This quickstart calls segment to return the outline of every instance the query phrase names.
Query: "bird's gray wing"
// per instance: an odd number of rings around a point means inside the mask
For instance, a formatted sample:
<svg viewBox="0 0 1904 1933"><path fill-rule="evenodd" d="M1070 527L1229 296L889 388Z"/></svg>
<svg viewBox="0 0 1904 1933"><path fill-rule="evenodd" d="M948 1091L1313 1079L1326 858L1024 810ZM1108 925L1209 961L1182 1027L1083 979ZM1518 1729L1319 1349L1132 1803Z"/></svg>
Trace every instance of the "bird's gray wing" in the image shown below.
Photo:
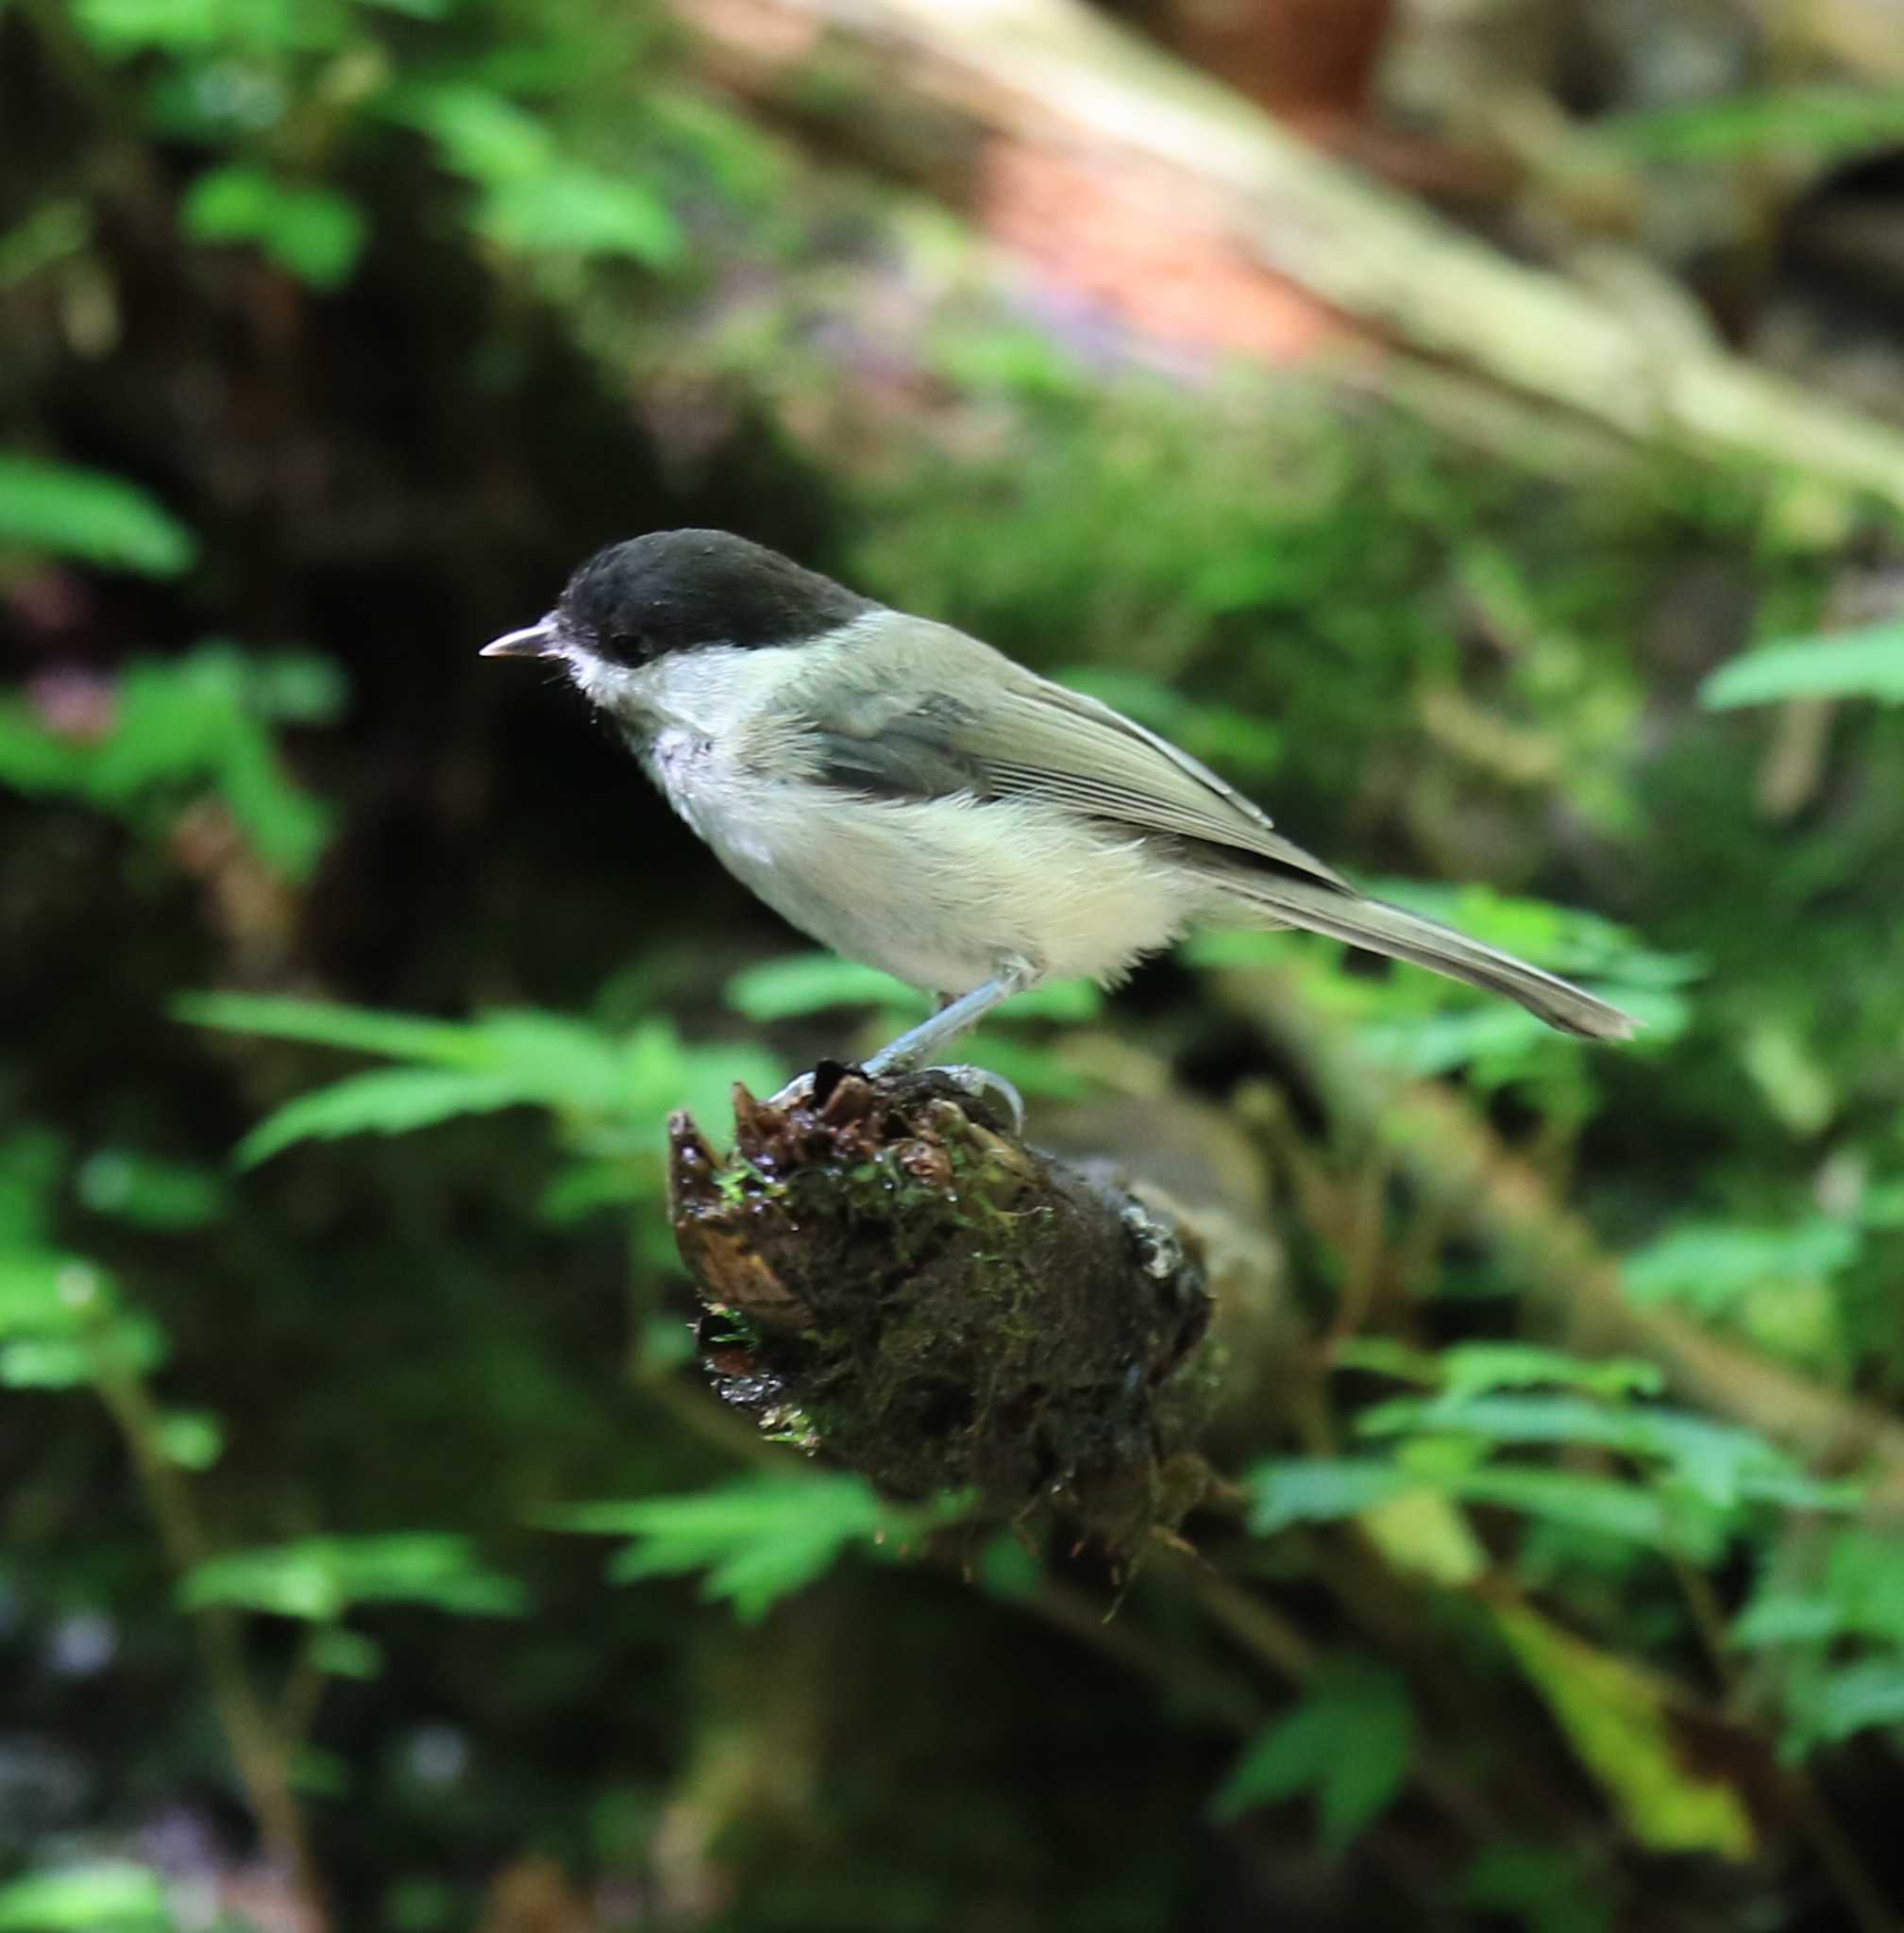
<svg viewBox="0 0 1904 1933"><path fill-rule="evenodd" d="M1268 815L1184 751L1108 707L1031 674L988 648L952 632L960 647L984 654L983 676L961 677L955 663L966 650L947 649L943 681L921 688L916 664L897 691L871 683L857 691L835 686L805 696L799 708L820 782L878 797L919 798L965 793L981 798L1033 797L1141 832L1171 834L1209 842L1354 891L1333 870L1275 832Z"/></svg>

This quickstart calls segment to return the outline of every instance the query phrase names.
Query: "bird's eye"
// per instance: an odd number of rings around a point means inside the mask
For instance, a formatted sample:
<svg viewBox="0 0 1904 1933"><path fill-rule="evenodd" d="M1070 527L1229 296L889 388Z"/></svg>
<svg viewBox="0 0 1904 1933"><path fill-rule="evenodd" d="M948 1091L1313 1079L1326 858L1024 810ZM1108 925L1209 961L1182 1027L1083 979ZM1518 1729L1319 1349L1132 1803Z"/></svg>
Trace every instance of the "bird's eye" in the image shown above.
<svg viewBox="0 0 1904 1933"><path fill-rule="evenodd" d="M613 655L623 664L638 665L647 663L653 653L651 641L643 633L635 630L621 630L610 633L608 641Z"/></svg>

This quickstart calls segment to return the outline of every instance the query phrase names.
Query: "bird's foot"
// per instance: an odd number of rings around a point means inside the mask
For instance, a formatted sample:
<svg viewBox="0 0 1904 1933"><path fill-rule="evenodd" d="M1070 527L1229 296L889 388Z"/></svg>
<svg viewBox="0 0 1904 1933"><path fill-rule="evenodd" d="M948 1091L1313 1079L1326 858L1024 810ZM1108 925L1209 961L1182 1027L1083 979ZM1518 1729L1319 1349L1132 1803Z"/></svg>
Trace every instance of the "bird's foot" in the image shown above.
<svg viewBox="0 0 1904 1933"><path fill-rule="evenodd" d="M1022 1133L1025 1116L1024 1102L1016 1086L1001 1075L969 1063L903 1070L942 1075L962 1093L982 1101L989 1097L1002 1105L1016 1135ZM845 1075L874 1079L893 1077L869 1068L824 1060L813 1070L798 1075L765 1103L783 1112L806 1103L822 1106Z"/></svg>
<svg viewBox="0 0 1904 1933"><path fill-rule="evenodd" d="M963 1093L980 1101L991 1096L1002 1103L1009 1117L1013 1134L1021 1136L1025 1118L1025 1106L1019 1090L1005 1078L988 1069L970 1064L956 1064L921 1069L946 1077Z"/></svg>

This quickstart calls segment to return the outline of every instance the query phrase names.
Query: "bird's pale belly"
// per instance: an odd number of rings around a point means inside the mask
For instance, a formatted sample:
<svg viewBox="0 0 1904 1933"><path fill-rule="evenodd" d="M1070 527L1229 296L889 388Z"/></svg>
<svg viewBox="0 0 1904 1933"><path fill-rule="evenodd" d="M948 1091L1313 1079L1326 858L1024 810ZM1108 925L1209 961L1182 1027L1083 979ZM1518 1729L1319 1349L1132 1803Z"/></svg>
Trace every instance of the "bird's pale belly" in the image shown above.
<svg viewBox="0 0 1904 1933"><path fill-rule="evenodd" d="M657 744L650 766L677 809L734 875L792 924L835 950L925 989L954 995L969 991L1009 966L1023 962L1038 978L1117 978L1139 956L1170 944L1191 913L1171 868L1145 857L1142 839L1110 833L1084 816L1036 801L869 800L797 781L768 781L711 772L718 752Z"/></svg>

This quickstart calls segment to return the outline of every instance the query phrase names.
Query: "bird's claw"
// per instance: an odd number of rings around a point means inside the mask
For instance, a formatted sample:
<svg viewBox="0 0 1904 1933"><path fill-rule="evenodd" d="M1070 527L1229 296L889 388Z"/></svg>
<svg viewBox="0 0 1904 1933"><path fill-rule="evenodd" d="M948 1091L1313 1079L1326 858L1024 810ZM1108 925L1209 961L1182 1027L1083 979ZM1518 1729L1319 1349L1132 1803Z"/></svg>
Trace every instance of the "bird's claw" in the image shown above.
<svg viewBox="0 0 1904 1933"><path fill-rule="evenodd" d="M1025 1118L1025 1105L1016 1086L1003 1077L988 1069L969 1063L937 1067L928 1070L947 1077L960 1091L976 1099L994 1097L1003 1102L1009 1116L1013 1134L1021 1136Z"/></svg>
<svg viewBox="0 0 1904 1933"><path fill-rule="evenodd" d="M1016 1086L1002 1075L971 1064L957 1064L916 1070L936 1073L950 1081L960 1092L979 1100L991 1098L1002 1103L1009 1118L1014 1135L1022 1135L1026 1107ZM799 1074L764 1104L784 1112L810 1101L815 1092L819 1073L834 1064L822 1063L820 1068Z"/></svg>

